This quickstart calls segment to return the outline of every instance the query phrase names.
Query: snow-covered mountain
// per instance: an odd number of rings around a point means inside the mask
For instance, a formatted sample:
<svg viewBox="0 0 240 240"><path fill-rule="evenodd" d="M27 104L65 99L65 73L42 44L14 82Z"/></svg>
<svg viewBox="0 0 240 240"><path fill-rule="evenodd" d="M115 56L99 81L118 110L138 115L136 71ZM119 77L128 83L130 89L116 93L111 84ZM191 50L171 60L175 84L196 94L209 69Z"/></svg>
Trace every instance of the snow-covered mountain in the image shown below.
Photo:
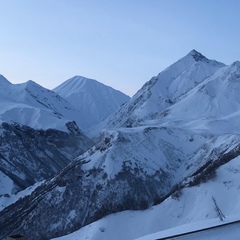
<svg viewBox="0 0 240 240"><path fill-rule="evenodd" d="M54 177L43 183L30 194L4 209L0 215L0 229L4 229L0 236L4 236L12 233L22 233L30 238L47 239L67 234L98 220L110 214L126 210L136 210L149 208L158 204L148 215L149 221L144 229L138 231L138 235L130 235L129 240L150 233L194 221L215 218L211 200L211 193L215 196L221 207L226 203L225 214L233 215L233 211L240 210L238 202L239 195L238 176L239 169L240 143L239 125L237 124L239 99L238 95L240 70L238 61L228 67L214 60L210 60L194 50L175 63L145 84L129 101L120 107L118 111L98 126L95 130L100 132L100 128L104 128L100 134L98 143L90 149L78 157ZM88 237L85 227L83 239ZM104 227L98 229L104 235ZM155 229L157 219L160 224ZM221 199L221 193L226 197Z"/></svg>
<svg viewBox="0 0 240 240"><path fill-rule="evenodd" d="M240 88L240 62L234 62L233 64L221 68L196 87L187 93L184 99L173 106L169 107L165 113L164 117L162 113L159 114L162 122L171 122L171 124L181 124L186 125L187 121L187 127L200 128L201 131L211 128L213 130L216 126L215 132L219 134L223 131L231 131L235 125L235 133L239 132L238 123L237 119L240 113L240 98L239 94Z"/></svg>
<svg viewBox="0 0 240 240"><path fill-rule="evenodd" d="M189 91L193 89L209 77L213 75L217 70L225 66L223 63L208 59L194 49L190 53L154 77L149 81L126 103L117 112L104 122L99 125L99 129L105 128L128 127L144 125L143 121L150 120L155 120L158 114L166 115L168 111L167 109L184 99Z"/></svg>
<svg viewBox="0 0 240 240"><path fill-rule="evenodd" d="M1 122L6 122L10 124L15 123L22 125L26 125L35 129L56 129L60 130L67 131L66 123L70 122L74 120L77 121L79 116L79 112L73 108L71 106L66 100L62 98L54 92L47 89L30 80L24 83L20 84L11 84L10 82L6 82L6 78L0 78L0 116Z"/></svg>
<svg viewBox="0 0 240 240"><path fill-rule="evenodd" d="M91 140L83 134L76 122L79 115L78 111L72 108L69 103L54 92L44 88L32 81L21 84L12 84L4 77L0 75L0 136L1 140L0 149L0 181L6 184L4 187L0 187L0 195L7 194L21 190L41 180L51 177L64 167L77 156L85 151L92 146Z"/></svg>
<svg viewBox="0 0 240 240"><path fill-rule="evenodd" d="M114 89L99 82L95 80L86 78L81 76L76 76L69 79L57 87L53 89L53 90L70 103L77 109L81 112L81 127L85 130L94 126L104 120L110 115L116 111L123 103L127 102L131 98L121 92Z"/></svg>
<svg viewBox="0 0 240 240"><path fill-rule="evenodd" d="M70 97L73 105L53 91L44 88L31 80L21 84L13 84L0 74L0 112L1 148L0 180L8 183L8 187L1 188L0 195L7 194L21 190L31 185L36 182L47 178L55 174L77 156L90 148L93 144L91 140L82 132L82 128L88 124L93 124L96 119L101 120L97 116L105 117L116 109L124 101L128 100L127 96L113 89L95 81L76 77L59 86L59 90L64 96L64 92L69 94L66 98ZM83 98L82 106L88 107L84 110L79 107L80 111L74 107L75 99L79 92L81 92L80 96L85 95L90 97ZM92 115L96 113L96 118Z"/></svg>

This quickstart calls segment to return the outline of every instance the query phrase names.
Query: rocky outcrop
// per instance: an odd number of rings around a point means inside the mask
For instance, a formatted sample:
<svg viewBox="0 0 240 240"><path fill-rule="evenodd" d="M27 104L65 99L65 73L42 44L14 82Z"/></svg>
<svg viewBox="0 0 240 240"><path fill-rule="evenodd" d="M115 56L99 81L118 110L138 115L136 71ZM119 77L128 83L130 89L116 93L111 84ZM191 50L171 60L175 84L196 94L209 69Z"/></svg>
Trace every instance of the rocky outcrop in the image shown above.
<svg viewBox="0 0 240 240"><path fill-rule="evenodd" d="M87 150L92 146L92 141L89 139L82 133L74 122L70 122L66 125L69 131L65 132L55 129L39 130L26 126L22 126L18 124L14 124L2 123L0 130L0 170L13 181L15 187L14 192L25 189L27 187L37 182L51 177L67 165L76 157Z"/></svg>

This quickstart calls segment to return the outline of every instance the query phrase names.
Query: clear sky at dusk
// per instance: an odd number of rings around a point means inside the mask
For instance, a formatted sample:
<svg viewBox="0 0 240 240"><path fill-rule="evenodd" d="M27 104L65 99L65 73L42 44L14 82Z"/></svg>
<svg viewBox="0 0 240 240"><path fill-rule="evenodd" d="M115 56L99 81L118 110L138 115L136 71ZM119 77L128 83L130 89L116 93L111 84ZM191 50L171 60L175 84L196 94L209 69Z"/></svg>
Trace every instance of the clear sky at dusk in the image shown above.
<svg viewBox="0 0 240 240"><path fill-rule="evenodd" d="M131 96L147 81L193 49L197 50L207 57L229 64L240 59L240 13L240 0L234 0L123 0L119 1L115 0L0 0L0 73L13 83L21 83L30 79L47 88L52 89L74 75L79 75L94 79L122 91Z"/></svg>

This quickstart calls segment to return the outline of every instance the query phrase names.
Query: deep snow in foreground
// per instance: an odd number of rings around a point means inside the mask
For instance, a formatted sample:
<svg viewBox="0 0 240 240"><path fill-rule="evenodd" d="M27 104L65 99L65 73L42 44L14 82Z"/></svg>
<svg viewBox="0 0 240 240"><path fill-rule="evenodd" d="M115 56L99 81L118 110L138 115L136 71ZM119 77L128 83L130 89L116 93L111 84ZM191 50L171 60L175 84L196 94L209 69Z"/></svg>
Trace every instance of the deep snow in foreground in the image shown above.
<svg viewBox="0 0 240 240"><path fill-rule="evenodd" d="M164 231L162 231L152 234L136 239L137 240L145 240L162 239L176 235L187 233L203 229L207 230L201 232L189 234L184 236L174 237L170 238L172 239L195 240L201 240L199 239L206 240L217 240L215 239L222 240L230 239L233 240L239 240L240 230L240 223L232 223L234 224L224 226L224 224L229 223L240 220L240 215L236 215L232 216L229 216L227 220L220 222L219 219L214 219L201 222L197 222L189 224L182 225L178 227L169 229ZM220 226L222 227L212 229L208 229L208 231L206 228L214 227L216 226Z"/></svg>
<svg viewBox="0 0 240 240"><path fill-rule="evenodd" d="M170 197L160 204L143 211L126 211L110 215L91 224L90 224L71 234L56 239L59 240L77 240L81 239L102 240L131 240L146 236L142 240L148 240L163 236L163 234L174 234L204 228L215 225L221 224L221 221L216 217L216 213L213 206L212 196L215 198L220 208L227 218L224 222L240 219L240 216L231 217L240 211L240 162L239 164L240 157L237 158L222 166L217 171L217 175L214 179L195 187L187 188L181 190L180 196L176 197ZM146 237L153 233L157 235ZM163 231L161 234L155 232Z"/></svg>

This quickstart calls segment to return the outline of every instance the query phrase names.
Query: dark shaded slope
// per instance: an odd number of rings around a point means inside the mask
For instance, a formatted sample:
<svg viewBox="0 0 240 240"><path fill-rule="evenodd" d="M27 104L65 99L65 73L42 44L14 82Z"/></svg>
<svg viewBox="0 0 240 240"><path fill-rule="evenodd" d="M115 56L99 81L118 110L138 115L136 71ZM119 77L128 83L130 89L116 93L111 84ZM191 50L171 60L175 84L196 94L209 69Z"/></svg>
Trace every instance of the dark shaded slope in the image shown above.
<svg viewBox="0 0 240 240"><path fill-rule="evenodd" d="M0 170L6 175L12 179L16 187L16 191L21 190L41 180L51 177L63 168L76 157L87 150L92 146L92 142L82 133L80 131L75 123L72 122L67 124L68 132L65 132L54 129L42 130L38 130L25 126L21 126L17 124L12 124L4 123L1 125L0 144Z"/></svg>

